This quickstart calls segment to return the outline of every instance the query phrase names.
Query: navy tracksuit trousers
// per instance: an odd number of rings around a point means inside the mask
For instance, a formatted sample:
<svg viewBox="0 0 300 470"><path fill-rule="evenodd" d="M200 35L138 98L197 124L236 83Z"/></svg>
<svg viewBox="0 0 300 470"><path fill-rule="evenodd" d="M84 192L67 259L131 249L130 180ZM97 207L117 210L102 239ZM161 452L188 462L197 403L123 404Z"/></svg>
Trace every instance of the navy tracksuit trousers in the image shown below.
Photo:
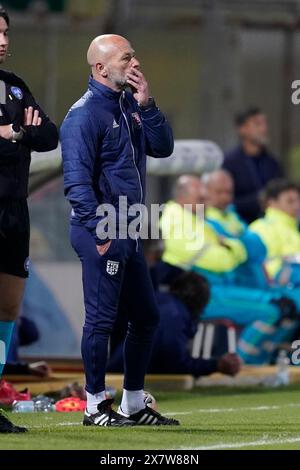
<svg viewBox="0 0 300 470"><path fill-rule="evenodd" d="M129 390L139 390L144 388L144 378L150 358L154 333L159 322L159 313L149 272L144 258L141 241L114 239L106 253L102 257L98 253L94 239L90 233L83 225L71 225L70 236L72 245L82 264L82 274L85 310L85 320L81 347L86 377L86 390L92 394L99 393L105 389L105 375L108 351L108 341L117 316L119 302L129 318L127 334L124 345L124 389Z"/></svg>

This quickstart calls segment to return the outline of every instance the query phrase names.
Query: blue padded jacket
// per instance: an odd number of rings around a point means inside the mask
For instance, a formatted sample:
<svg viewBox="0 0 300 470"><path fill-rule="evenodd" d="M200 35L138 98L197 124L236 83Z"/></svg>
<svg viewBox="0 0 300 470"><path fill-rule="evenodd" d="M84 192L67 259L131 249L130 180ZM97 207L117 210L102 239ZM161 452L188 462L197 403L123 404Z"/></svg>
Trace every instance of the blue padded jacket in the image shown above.
<svg viewBox="0 0 300 470"><path fill-rule="evenodd" d="M174 144L172 131L165 117L155 105L144 108L140 107L130 92L117 92L101 84L90 77L88 90L70 109L61 127L61 139L64 173L64 182L65 194L72 206L71 223L82 224L89 229L98 244L104 243L97 238L96 227L102 216L97 216L96 212L99 205L105 203L112 204L118 212L119 196L127 196L128 205L144 203L145 195L146 155L159 158L171 156Z"/></svg>

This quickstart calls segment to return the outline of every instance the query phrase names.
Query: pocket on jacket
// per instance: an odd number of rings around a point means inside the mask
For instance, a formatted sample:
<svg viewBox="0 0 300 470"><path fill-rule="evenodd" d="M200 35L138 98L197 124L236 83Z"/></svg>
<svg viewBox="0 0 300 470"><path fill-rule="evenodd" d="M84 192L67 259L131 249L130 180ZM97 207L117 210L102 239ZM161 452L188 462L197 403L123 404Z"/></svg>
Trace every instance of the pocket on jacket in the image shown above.
<svg viewBox="0 0 300 470"><path fill-rule="evenodd" d="M113 204L116 202L119 195L119 193L113 185L110 177L103 171L102 171L100 179L100 189L102 193L106 196L105 201L105 202L109 202Z"/></svg>

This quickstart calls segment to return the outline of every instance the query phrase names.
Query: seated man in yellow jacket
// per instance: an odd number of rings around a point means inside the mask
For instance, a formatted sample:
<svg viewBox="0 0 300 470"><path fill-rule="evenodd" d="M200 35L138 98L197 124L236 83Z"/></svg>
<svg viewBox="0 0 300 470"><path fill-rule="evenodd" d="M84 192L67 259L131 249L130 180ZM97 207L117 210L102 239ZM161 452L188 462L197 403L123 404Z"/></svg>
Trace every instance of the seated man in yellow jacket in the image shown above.
<svg viewBox="0 0 300 470"><path fill-rule="evenodd" d="M219 234L239 239L244 243L247 249L248 261L236 269L235 284L262 289L272 289L292 299L298 307L298 313L300 310L300 293L285 286L281 286L271 281L265 268L265 261L268 256L268 245L265 241L265 237L260 237L260 232L264 233L272 246L278 246L280 239L280 235L274 239L274 231L269 229L269 224L265 224L265 219L261 219L253 224L250 228L241 220L233 205L234 187L234 183L230 174L224 170L217 170L209 174L203 175L202 180L205 184L207 191L207 196L206 219L215 229ZM269 341L269 347L275 347L280 343L291 340L299 324L299 319L291 320L290 318L282 320L274 335ZM285 203L285 209L287 201L293 204L297 201L298 194L292 191L291 195L286 198L287 194L282 194L281 201L270 202L275 205ZM281 223L281 217L279 216L280 222L279 227L279 231L284 231L284 240L287 236L286 232L283 228L285 223ZM283 249L291 250L293 244L286 247L284 243ZM296 237L299 244L299 233L296 227ZM261 228L257 231L251 229L257 225ZM267 261L267 265L272 264L279 261L272 261ZM294 229L297 224L294 218L292 225ZM285 267L285 273L290 272L290 267ZM281 189L286 187L286 183L281 183ZM276 183L270 183L271 187L279 185ZM271 213L271 220L277 220L276 216L273 218ZM292 211L297 209L297 207L292 207ZM280 262L282 262L282 257L280 257ZM292 273L295 274L295 268ZM270 207L269 211L273 212Z"/></svg>
<svg viewBox="0 0 300 470"><path fill-rule="evenodd" d="M234 190L234 182L232 176L225 170L221 169L205 175L201 178L207 190L206 220L215 230L219 235L227 237L239 239L244 245L247 251L247 261L236 270L234 282L239 285L243 285L256 288L269 288L269 284L264 269L263 265L267 252L266 248L260 237L250 229L237 213L233 204Z"/></svg>
<svg viewBox="0 0 300 470"><path fill-rule="evenodd" d="M268 250L265 264L267 272L271 280L282 286L287 285L293 286L300 285L300 235L299 228L300 206L300 192L299 187L295 184L283 179L271 181L267 186L263 195L264 203L266 208L264 217L253 222L250 227L252 231L258 234Z"/></svg>
<svg viewBox="0 0 300 470"><path fill-rule="evenodd" d="M206 190L205 186L198 177L193 176L183 175L177 181L174 192L175 199L166 203L160 223L163 237L165 241L165 250L163 256L163 261L175 266L188 267L194 266L199 268L203 271L207 270L209 274L226 274L230 275L240 264L246 261L247 257L247 252L243 243L232 238L227 238L218 234L214 228L206 222L205 217Z"/></svg>
<svg viewBox="0 0 300 470"><path fill-rule="evenodd" d="M225 170L217 170L213 172L205 175L201 178L205 185L207 193L207 202L205 214L206 220L216 231L219 235L240 240L247 250L247 260L236 272L235 283L252 287L265 288L265 277L261 267L266 255L266 247L258 235L250 230L245 222L240 217L236 211L233 204L234 190L234 182L230 173ZM263 275L263 280L258 284L257 279Z"/></svg>
<svg viewBox="0 0 300 470"><path fill-rule="evenodd" d="M169 265L185 269L192 269L204 275L211 283L211 300L205 311L203 318L227 318L240 325L245 326L239 342L238 352L244 361L250 363L257 363L267 359L263 346L273 332L276 324L286 312L286 303L284 307L278 294L264 290L235 286L233 282L236 269L247 260L247 251L245 246L240 240L219 235L213 227L205 221L204 216L203 205L206 201L206 191L205 186L200 179L194 176L181 176L175 186L175 199L166 204L161 218L160 225L165 245L165 249L162 260Z"/></svg>
<svg viewBox="0 0 300 470"><path fill-rule="evenodd" d="M209 173L203 175L202 181L205 185L207 193L206 220L213 224L219 233L225 234L228 236L240 237L247 229L247 225L240 217L236 211L233 204L234 192L234 182L230 173L222 169Z"/></svg>

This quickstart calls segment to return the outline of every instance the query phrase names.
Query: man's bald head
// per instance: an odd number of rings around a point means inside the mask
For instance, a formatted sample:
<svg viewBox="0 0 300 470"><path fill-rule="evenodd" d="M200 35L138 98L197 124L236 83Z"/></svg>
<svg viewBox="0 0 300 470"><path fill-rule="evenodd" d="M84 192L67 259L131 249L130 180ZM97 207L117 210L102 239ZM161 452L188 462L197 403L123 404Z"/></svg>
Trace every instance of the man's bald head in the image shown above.
<svg viewBox="0 0 300 470"><path fill-rule="evenodd" d="M196 204L204 204L206 196L205 195L205 186L199 177L190 175L181 175L176 182L174 192L175 201L181 205L188 204L193 204L193 212Z"/></svg>
<svg viewBox="0 0 300 470"><path fill-rule="evenodd" d="M202 179L208 187L209 186L213 185L214 186L221 186L225 184L232 184L233 186L233 179L231 175L228 171L221 169L220 169L211 173L205 174Z"/></svg>
<svg viewBox="0 0 300 470"><path fill-rule="evenodd" d="M207 188L208 204L221 210L225 210L227 206L231 204L233 200L234 186L233 178L230 173L225 170L220 169L204 176L203 180Z"/></svg>
<svg viewBox="0 0 300 470"><path fill-rule="evenodd" d="M104 34L106 35L101 35L93 39L93 41L91 42L87 52L87 61L90 66L93 67L99 62L104 62L108 60L110 56L125 47L131 47L129 41L125 38L121 36L113 34Z"/></svg>
<svg viewBox="0 0 300 470"><path fill-rule="evenodd" d="M103 84L117 91L119 91L126 87L127 73L132 67L139 68L139 63L135 57L135 52L127 39L121 36L113 34L106 34L94 38L89 47L87 53L87 63L91 66L93 78Z"/></svg>

